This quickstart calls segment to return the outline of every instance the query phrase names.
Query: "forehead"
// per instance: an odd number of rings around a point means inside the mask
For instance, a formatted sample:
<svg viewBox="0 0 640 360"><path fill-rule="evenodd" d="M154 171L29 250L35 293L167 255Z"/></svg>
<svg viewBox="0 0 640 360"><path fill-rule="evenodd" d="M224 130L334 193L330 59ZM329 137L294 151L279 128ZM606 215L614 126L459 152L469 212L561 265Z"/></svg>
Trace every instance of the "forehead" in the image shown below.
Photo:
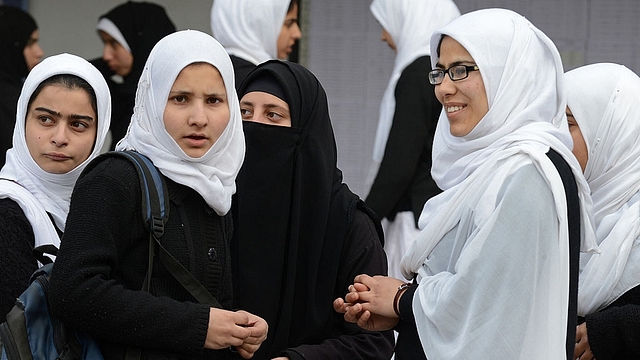
<svg viewBox="0 0 640 360"><path fill-rule="evenodd" d="M258 91L253 91L244 95L241 100L242 103L250 103L255 106L278 106L283 108L289 111L289 106L287 102L272 94L266 92Z"/></svg>

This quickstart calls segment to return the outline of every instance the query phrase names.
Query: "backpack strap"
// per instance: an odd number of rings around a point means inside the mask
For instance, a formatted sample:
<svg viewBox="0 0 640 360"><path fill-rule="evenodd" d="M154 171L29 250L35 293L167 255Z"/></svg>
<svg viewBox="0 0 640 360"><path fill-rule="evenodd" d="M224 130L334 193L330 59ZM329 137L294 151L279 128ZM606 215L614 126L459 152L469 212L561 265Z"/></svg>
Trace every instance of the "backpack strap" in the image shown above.
<svg viewBox="0 0 640 360"><path fill-rule="evenodd" d="M223 308L212 294L181 264L166 250L159 240L164 233L164 226L168 218L168 207L169 201L164 178L150 160L142 154L132 151L115 152L129 159L136 167L140 180L142 192L142 203L143 219L146 219L145 226L150 233L149 244L149 261L148 272L143 285L143 290L148 291L152 272L154 255L157 247L160 261L192 296L201 303L220 308Z"/></svg>
<svg viewBox="0 0 640 360"><path fill-rule="evenodd" d="M566 347L567 351L567 359L572 359L574 354L577 319L577 299L578 287L579 265L580 239L580 209L577 185L571 169L567 162L555 150L550 149L547 155L557 169L563 182L567 203L569 238L569 258L570 272L568 313Z"/></svg>

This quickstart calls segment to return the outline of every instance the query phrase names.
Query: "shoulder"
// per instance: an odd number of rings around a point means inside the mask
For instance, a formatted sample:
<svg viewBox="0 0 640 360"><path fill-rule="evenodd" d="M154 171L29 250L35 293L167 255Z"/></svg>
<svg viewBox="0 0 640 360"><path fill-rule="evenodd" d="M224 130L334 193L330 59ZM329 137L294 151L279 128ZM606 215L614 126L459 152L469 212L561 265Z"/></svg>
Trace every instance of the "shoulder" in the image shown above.
<svg viewBox="0 0 640 360"><path fill-rule="evenodd" d="M4 199L0 199L0 224L13 224L13 226L24 224L29 225L29 222L24 212L18 203L11 199L6 198ZM2 227L4 232L5 227Z"/></svg>
<svg viewBox="0 0 640 360"><path fill-rule="evenodd" d="M529 163L520 167L511 175L507 177L501 186L498 195L498 201L506 203L523 210L522 214L528 210L536 212L541 211L552 213L556 206L549 206L554 203L554 199L552 191L545 177L533 163ZM526 206L521 205L526 204Z"/></svg>
<svg viewBox="0 0 640 360"><path fill-rule="evenodd" d="M428 78L428 73L431 69L430 60L429 56L422 56L413 61L413 62L403 69L398 80L396 87L396 94L400 93L417 94L422 97L424 97L424 92L428 91L433 99L435 99L433 92L434 86L429 83Z"/></svg>

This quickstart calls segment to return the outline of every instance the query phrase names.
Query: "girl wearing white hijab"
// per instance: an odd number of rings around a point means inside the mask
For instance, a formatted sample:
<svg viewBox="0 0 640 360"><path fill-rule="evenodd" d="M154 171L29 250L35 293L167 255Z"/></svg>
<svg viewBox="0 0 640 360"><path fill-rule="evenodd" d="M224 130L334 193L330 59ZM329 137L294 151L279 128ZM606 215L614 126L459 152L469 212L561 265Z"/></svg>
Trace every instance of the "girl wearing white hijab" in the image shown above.
<svg viewBox="0 0 640 360"><path fill-rule="evenodd" d="M600 254L584 254L581 259L582 271L580 275L578 299L578 315L587 318L577 329L577 342L574 357L584 360L597 359L623 359L640 358L640 348L636 345L640 331L640 161L640 121L640 107L637 102L640 91L640 77L622 65L607 63L589 65L567 72L566 77L568 122L574 141L574 153L581 164L591 191L594 207L597 240L600 248Z"/></svg>
<svg viewBox="0 0 640 360"><path fill-rule="evenodd" d="M302 36L298 23L298 0L214 0L211 11L211 27L213 36L222 44L230 56L235 72L236 85L238 88L246 76L259 64L272 59L286 60L291 52L294 45Z"/></svg>
<svg viewBox="0 0 640 360"><path fill-rule="evenodd" d="M29 73L18 100L12 148L7 151L6 163L0 171L0 271L0 322L4 321L5 316L14 304L16 297L28 287L30 275L39 267L32 253L33 248L44 245L60 246L60 236L64 230L73 186L86 165L98 155L107 135L110 122L110 98L107 85L98 70L82 58L67 53L46 58Z"/></svg>
<svg viewBox="0 0 640 360"><path fill-rule="evenodd" d="M434 30L444 25L461 14L452 0L373 0L370 10L383 29L382 38L397 54L392 74L381 103L371 171L370 191L365 201L380 217L385 231L385 248L389 264L389 276L401 277L400 262L401 258L419 232L417 221L426 201L441 192L431 177L431 150L438 117L442 108L434 94L434 86L429 83L427 75L431 69L430 50L430 37Z"/></svg>
<svg viewBox="0 0 640 360"><path fill-rule="evenodd" d="M402 260L403 274L416 282L404 286L401 280L385 277L357 276L345 299L336 299L334 307L345 314L345 319L368 329L397 328L399 333L395 358L462 359L565 359L573 351L575 326L568 323L576 316L569 311L570 274L569 233L573 226L560 170L575 178L573 204L579 204L579 231L584 251L596 247L590 214L589 192L578 163L570 150L572 143L566 122L562 64L558 51L550 39L523 17L509 10L487 9L465 14L435 32L431 38L433 72L430 79L444 108L435 136L432 175L444 192L427 202L420 218L421 232ZM552 156L564 166L555 168Z"/></svg>
<svg viewBox="0 0 640 360"><path fill-rule="evenodd" d="M267 324L261 318L243 311L231 312L232 290L228 247L232 231L232 218L228 213L235 188L234 181L244 158L244 144L238 100L235 91L232 65L224 49L210 36L201 32L185 30L168 35L157 43L147 61L139 83L133 117L127 134L116 148L134 150L148 157L164 176L169 197L169 217L161 240L164 246L222 305L225 309L212 308L195 300L160 263L156 262L149 293L141 290L147 267L149 246L141 215L141 191L136 170L127 160L117 157L100 158L78 181L72 200L63 241L52 275L49 298L52 312L69 326L79 329L97 339L106 358L124 358L127 347L141 348L147 359L226 359L232 346L245 358L251 357L266 336Z"/></svg>

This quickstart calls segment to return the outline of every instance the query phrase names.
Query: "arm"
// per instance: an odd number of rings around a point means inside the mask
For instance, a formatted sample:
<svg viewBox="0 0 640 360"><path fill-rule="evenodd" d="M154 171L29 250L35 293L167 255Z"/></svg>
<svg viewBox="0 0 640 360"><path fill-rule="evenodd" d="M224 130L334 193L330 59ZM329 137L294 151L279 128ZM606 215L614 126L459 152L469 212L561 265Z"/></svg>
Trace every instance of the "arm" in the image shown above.
<svg viewBox="0 0 640 360"><path fill-rule="evenodd" d="M304 359L308 360L323 359L389 359L393 352L394 337L391 331L381 332L371 332L360 329L354 324L346 323L340 314L335 313L333 319L336 336L325 340L319 344L311 345L303 345L286 350L280 354L292 360ZM339 278L337 284L339 288L335 291L336 297L343 294L356 275L362 273L373 274L387 274L386 258L372 220L360 210L356 210L353 223L348 236L346 252L343 256L338 274ZM327 304L329 312L331 304Z"/></svg>
<svg viewBox="0 0 640 360"><path fill-rule="evenodd" d="M0 245L1 249L0 254L0 324L6 320L6 315L13 307L17 298L28 286L31 275L37 268L37 262L32 254L34 243L34 235L30 224L19 205L11 199L0 199Z"/></svg>
<svg viewBox="0 0 640 360"><path fill-rule="evenodd" d="M629 304L622 306L609 308L586 316L586 330L588 333L588 342L597 360L615 359L620 357L629 358L635 358L640 357L640 348L638 345L638 340L640 333L640 305L634 304Z"/></svg>
<svg viewBox="0 0 640 360"><path fill-rule="evenodd" d="M61 247L51 278L50 304L53 313L70 326L90 334L103 343L113 343L183 353L201 353L205 347L214 348L243 345L243 340L251 334L251 330L235 324L249 324L249 317L243 314L220 310L212 311L209 306L189 301L184 295L185 289L162 287L163 297L139 290L147 270L148 236L142 224L141 213L141 192L136 172L131 164L121 159L107 159L78 181L72 197L71 206ZM159 267L155 267L154 276L155 283L171 276L162 272ZM165 228L165 235L169 236L170 229Z"/></svg>
<svg viewBox="0 0 640 360"><path fill-rule="evenodd" d="M401 75L397 83L395 92L396 108L383 159L371 189L366 199L366 203L382 218L387 217L392 213L404 196L411 195L408 191L419 191L421 194L412 194L425 200L440 192L430 175L431 159L431 147L435 130L441 107L435 96L433 86L428 82L427 74L430 69L429 57L421 57L406 68ZM421 184L418 190L411 188L417 183ZM421 209L424 203L416 205Z"/></svg>

